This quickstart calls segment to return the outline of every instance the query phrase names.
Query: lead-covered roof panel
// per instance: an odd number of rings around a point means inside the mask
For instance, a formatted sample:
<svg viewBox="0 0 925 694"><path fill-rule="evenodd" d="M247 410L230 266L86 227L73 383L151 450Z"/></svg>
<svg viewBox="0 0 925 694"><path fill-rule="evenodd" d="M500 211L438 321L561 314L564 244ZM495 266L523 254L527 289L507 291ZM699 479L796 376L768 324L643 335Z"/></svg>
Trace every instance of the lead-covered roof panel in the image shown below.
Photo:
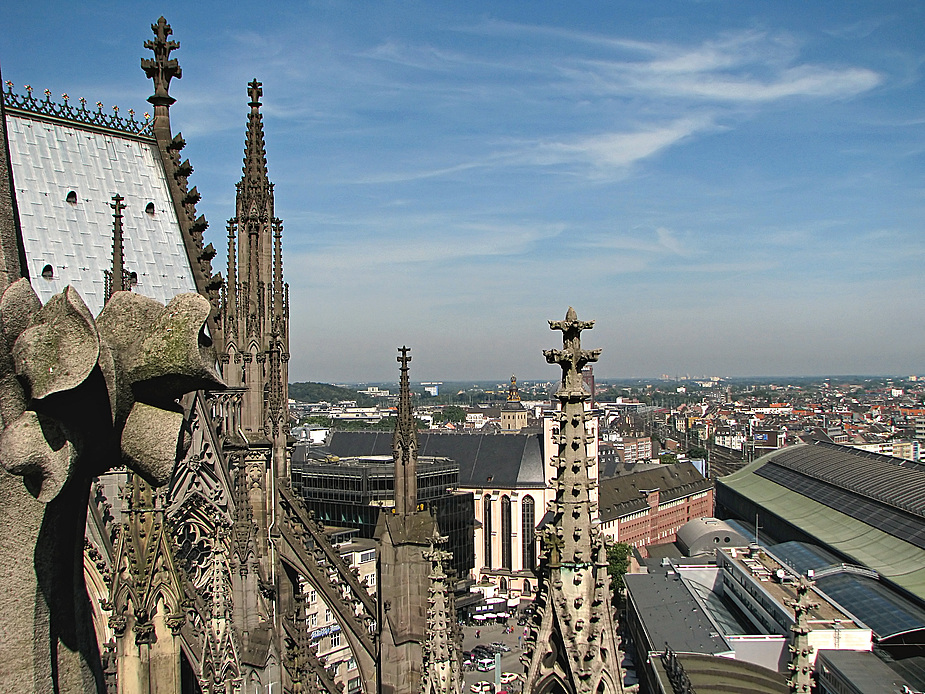
<svg viewBox="0 0 925 694"><path fill-rule="evenodd" d="M104 306L105 272L112 269L113 218L112 197L117 193L124 198L123 220L124 270L137 275L137 285L132 290L165 303L180 293L197 291L164 171L154 141L49 120L18 113L7 113L6 119L16 199L31 282L43 303L69 285L76 288L95 316Z"/></svg>

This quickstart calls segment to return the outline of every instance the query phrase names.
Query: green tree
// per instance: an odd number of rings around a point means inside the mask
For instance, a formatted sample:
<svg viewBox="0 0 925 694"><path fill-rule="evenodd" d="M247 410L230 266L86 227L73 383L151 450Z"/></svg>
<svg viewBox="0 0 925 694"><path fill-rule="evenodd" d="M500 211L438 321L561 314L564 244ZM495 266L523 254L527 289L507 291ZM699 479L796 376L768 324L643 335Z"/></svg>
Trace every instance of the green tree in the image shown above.
<svg viewBox="0 0 925 694"><path fill-rule="evenodd" d="M672 452L663 452L659 458L659 462L663 464L674 464L678 462L678 458L676 454Z"/></svg>
<svg viewBox="0 0 925 694"><path fill-rule="evenodd" d="M464 409L458 406L450 405L443 408L442 413L445 420L454 423L461 423L465 421L466 417L466 413Z"/></svg>
<svg viewBox="0 0 925 694"><path fill-rule="evenodd" d="M692 446L687 452L687 456L692 459L706 459L708 456L708 451L702 447Z"/></svg>
<svg viewBox="0 0 925 694"><path fill-rule="evenodd" d="M611 587L613 594L614 605L619 604L622 600L624 585L624 577L629 567L629 557L632 550L631 545L620 542L607 545L608 574L611 576Z"/></svg>

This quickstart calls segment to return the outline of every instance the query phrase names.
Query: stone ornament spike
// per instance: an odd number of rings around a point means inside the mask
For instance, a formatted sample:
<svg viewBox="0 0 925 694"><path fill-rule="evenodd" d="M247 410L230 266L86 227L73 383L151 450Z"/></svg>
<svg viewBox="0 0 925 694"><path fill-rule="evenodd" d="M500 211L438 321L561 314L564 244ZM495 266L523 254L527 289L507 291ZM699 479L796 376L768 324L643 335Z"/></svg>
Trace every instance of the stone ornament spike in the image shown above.
<svg viewBox="0 0 925 694"><path fill-rule="evenodd" d="M412 409L409 378L410 348L404 346L398 349L401 354L396 358L400 366L400 391L396 426L393 437L393 451L395 483L395 511L400 515L411 515L417 510L417 479L416 472L417 464L418 442Z"/></svg>

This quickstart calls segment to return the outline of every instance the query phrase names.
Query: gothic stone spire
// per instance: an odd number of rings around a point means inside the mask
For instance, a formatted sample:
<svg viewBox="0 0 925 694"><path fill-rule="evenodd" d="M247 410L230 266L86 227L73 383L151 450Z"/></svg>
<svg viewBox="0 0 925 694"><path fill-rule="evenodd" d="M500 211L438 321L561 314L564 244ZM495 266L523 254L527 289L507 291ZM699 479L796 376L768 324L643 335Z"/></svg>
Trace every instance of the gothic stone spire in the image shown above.
<svg viewBox="0 0 925 694"><path fill-rule="evenodd" d="M288 434L288 361L289 357L287 285L283 282L282 259L282 221L275 217L273 187L268 178L260 100L263 94L261 83L254 79L248 85L249 107L241 180L237 183L235 216L228 221L228 269L222 313L224 332L223 377L230 386L247 386L242 415L243 430L274 442L278 457L282 460L284 443Z"/></svg>
<svg viewBox="0 0 925 694"><path fill-rule="evenodd" d="M265 192L269 185L263 128L262 115L259 110L261 105L260 99L263 94L261 83L254 79L248 85L248 93L250 97L249 105L251 109L249 114L245 148L242 185L259 186Z"/></svg>
<svg viewBox="0 0 925 694"><path fill-rule="evenodd" d="M414 514L417 507L417 481L416 474L418 443L411 403L409 376L410 348L404 347L399 348L400 355L396 360L401 364L400 391L398 410L398 419L393 438L393 456L395 467L395 506L397 514L404 515Z"/></svg>
<svg viewBox="0 0 925 694"><path fill-rule="evenodd" d="M594 515L589 493L596 482L587 475L595 460L586 452L591 440L585 423L593 416L584 409L589 395L582 387L581 369L587 364L597 360L600 350L582 350L580 332L593 327L593 321L579 321L573 308L569 308L564 321L549 321L550 328L563 332L563 348L544 351L547 362L560 364L563 378L556 394L561 408L558 413L558 430L552 439L559 449L553 460L558 475L554 480L555 500L549 505L554 517L543 533L543 553L538 571L540 583L536 600L538 606L522 658L527 668L524 691L559 691L571 694L589 694L600 691L611 693L622 692L622 680L616 646L604 539Z"/></svg>

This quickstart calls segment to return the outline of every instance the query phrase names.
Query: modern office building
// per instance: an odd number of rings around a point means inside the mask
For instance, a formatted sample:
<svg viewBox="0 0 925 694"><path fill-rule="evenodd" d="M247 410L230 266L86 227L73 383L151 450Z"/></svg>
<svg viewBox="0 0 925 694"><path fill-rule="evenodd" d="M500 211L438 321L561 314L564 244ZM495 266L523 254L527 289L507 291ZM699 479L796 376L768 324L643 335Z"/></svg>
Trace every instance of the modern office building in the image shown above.
<svg viewBox="0 0 925 694"><path fill-rule="evenodd" d="M328 451L303 445L296 445L291 460L291 482L293 488L316 518L327 526L355 528L362 538L373 539L380 512L393 507L395 490L394 463L391 455L348 457L332 456ZM449 458L420 456L417 461L418 501L434 511L440 532L448 537L448 550L453 553L452 567L459 579L467 579L474 565L473 539L474 535L473 498L471 493L459 490L459 465Z"/></svg>

